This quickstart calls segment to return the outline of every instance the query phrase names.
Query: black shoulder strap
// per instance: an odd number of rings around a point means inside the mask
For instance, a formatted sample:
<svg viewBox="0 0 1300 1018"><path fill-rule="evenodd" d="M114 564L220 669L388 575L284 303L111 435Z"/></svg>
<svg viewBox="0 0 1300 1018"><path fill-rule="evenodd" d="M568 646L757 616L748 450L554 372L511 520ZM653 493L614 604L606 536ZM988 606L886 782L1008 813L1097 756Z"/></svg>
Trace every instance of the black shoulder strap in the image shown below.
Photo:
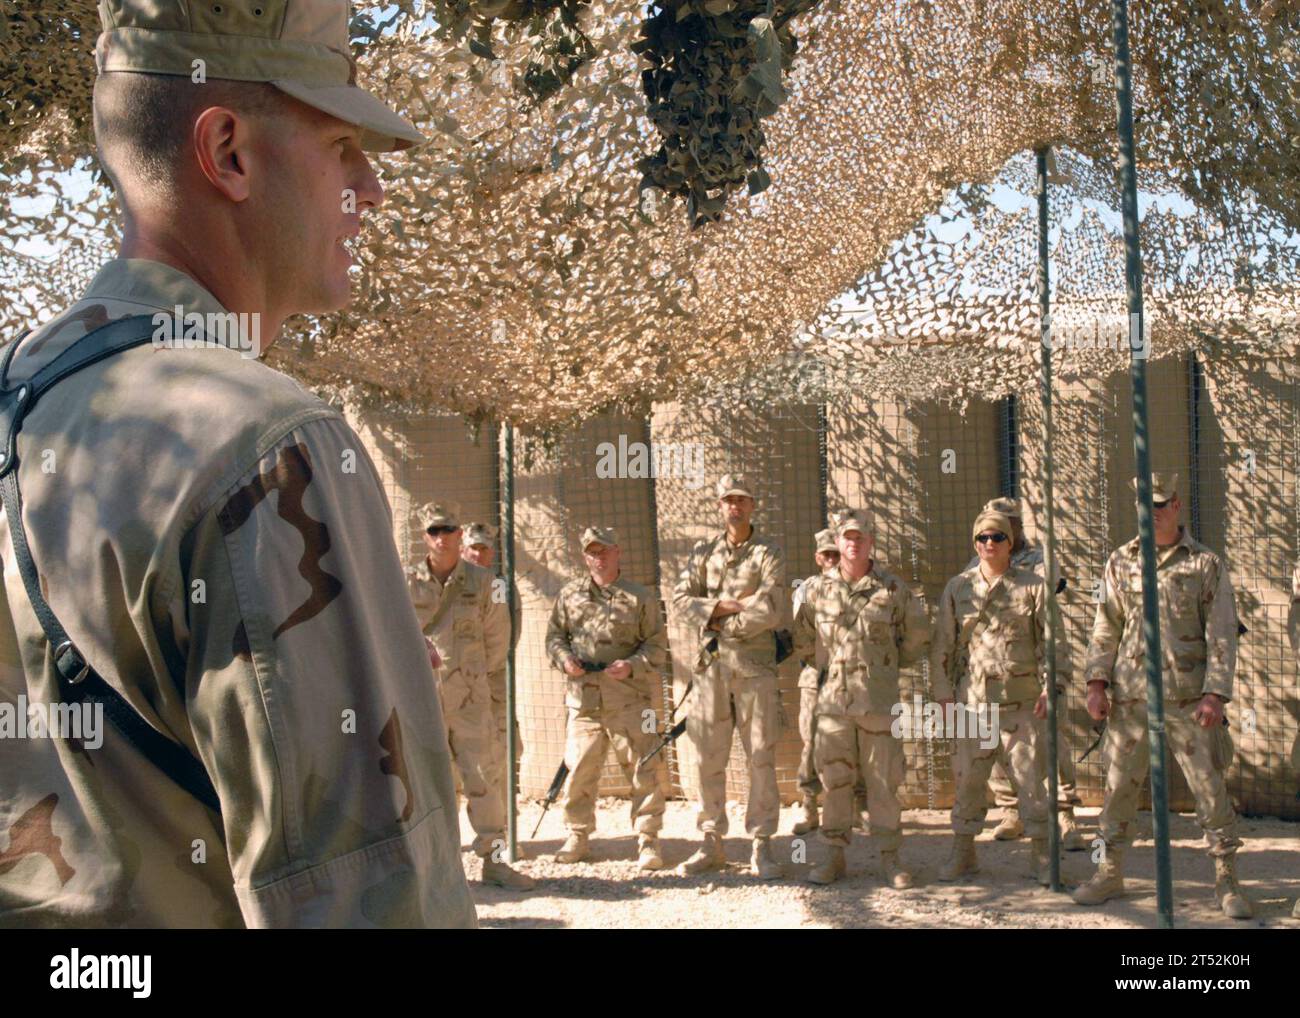
<svg viewBox="0 0 1300 1018"><path fill-rule="evenodd" d="M56 670L62 681L61 693L67 701L100 704L106 717L145 757L206 806L219 813L221 804L206 769L186 748L161 734L140 716L121 695L89 666L53 613L40 588L39 577L25 533L17 467L17 438L26 414L53 385L85 367L104 358L150 341L155 330L150 316L132 316L109 323L76 342L28 380L7 388L7 377L11 362L23 336L9 345L0 364L0 492L20 575L32 606L51 647Z"/></svg>

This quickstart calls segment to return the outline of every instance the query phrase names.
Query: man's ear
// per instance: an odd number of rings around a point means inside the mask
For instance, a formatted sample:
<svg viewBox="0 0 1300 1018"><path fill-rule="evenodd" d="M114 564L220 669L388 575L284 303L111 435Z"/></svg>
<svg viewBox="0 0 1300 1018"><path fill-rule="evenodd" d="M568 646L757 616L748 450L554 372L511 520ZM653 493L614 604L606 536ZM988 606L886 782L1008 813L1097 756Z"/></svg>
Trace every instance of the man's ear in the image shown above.
<svg viewBox="0 0 1300 1018"><path fill-rule="evenodd" d="M196 118L191 135L193 154L200 171L209 184L231 201L239 202L247 199L251 191L250 176L250 120L225 107L213 106L205 109Z"/></svg>

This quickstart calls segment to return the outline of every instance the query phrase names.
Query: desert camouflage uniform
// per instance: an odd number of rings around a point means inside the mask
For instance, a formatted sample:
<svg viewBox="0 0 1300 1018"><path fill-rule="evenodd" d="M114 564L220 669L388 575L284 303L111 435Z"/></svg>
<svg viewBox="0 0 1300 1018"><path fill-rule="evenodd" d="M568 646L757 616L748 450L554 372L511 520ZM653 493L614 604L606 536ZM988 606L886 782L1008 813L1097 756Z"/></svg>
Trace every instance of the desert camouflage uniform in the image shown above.
<svg viewBox="0 0 1300 1018"><path fill-rule="evenodd" d="M1058 782L1057 809L1068 813L1083 802L1078 793L1075 760L1070 742L1061 730L1057 742L1057 760ZM1003 809L1015 807L1018 801L1015 789L1001 762L995 762L988 787L993 791L996 805ZM1012 553L1010 564L1037 573L1041 578L1044 574L1044 554L1042 548L1034 543L1026 541L1021 549ZM1057 663L1058 691L1069 686L1069 655L1058 646ZM979 559L976 555L967 566L978 567ZM1059 578L1059 568L1054 568L1054 572ZM1063 707L1063 703L1058 697L1058 705ZM1057 716L1063 719L1063 709Z"/></svg>
<svg viewBox="0 0 1300 1018"><path fill-rule="evenodd" d="M432 641L443 663L435 673L453 761L460 773L471 826L475 832L473 851L484 858L505 844L504 741L499 738L492 712L492 688L503 682L509 638L509 619L505 605L493 598L493 573L460 558L444 584L440 583L425 560L407 570L409 590L421 628ZM434 621L444 597L452 599L449 607Z"/></svg>
<svg viewBox="0 0 1300 1018"><path fill-rule="evenodd" d="M89 662L150 723L199 757L220 795L221 815L207 810L110 727L99 749L56 739L0 739L0 925L94 927L470 926L475 916L457 851L456 817L442 713L429 691L429 658L407 598L382 484L361 442L339 413L285 376L227 347L183 349L146 344L95 363L57 385L27 418L18 446L26 528L49 604ZM225 313L215 298L189 277L161 263L135 259L108 262L76 305L24 341L10 372L11 386L110 319L158 312ZM49 649L19 577L7 520L0 523L5 582L0 598L0 699L52 702L61 696Z"/></svg>
<svg viewBox="0 0 1300 1018"><path fill-rule="evenodd" d="M800 683L811 680L814 690L821 670L827 671L816 702L816 765L825 792L822 833L830 845L848 845L853 820L855 783L860 779L865 786L871 833L883 851L897 851L901 842L901 808L896 791L903 781L905 764L902 743L891 734L894 707L899 701L899 670L925 657L931 630L923 605L904 581L874 562L871 569L852 586L838 569L809 580L795 623L796 652L804 666Z"/></svg>
<svg viewBox="0 0 1300 1018"><path fill-rule="evenodd" d="M798 727L801 744L800 762L797 773L797 786L804 799L814 799L823 792L823 786L817 772L814 754L816 727L816 709L819 674L816 668L804 667L798 677L799 701ZM793 595L792 607L795 618L806 598L808 585L819 578L823 574L817 573L803 580Z"/></svg>
<svg viewBox="0 0 1300 1018"><path fill-rule="evenodd" d="M987 812L986 787L993 762L1001 760L1015 781L1022 820L1027 834L1034 839L1047 838L1046 724L1032 714L1043 687L1044 632L1047 621L1044 584L1039 574L1014 564L989 583L977 564L949 580L940 599L929 665L935 700L956 698L959 707L984 710L991 704L998 704L997 742L991 747L982 747L972 718L965 737L956 739L953 763L956 790L951 823L957 835L979 835Z"/></svg>
<svg viewBox="0 0 1300 1018"><path fill-rule="evenodd" d="M1224 779L1230 742L1226 729L1208 730L1193 719L1196 707L1205 693L1215 693L1227 700L1232 696L1237 644L1237 620L1229 574L1220 557L1192 538L1185 528L1177 545L1156 550L1162 649L1165 657L1162 672L1167 740L1195 798L1197 815L1211 856L1230 856L1238 850L1237 819ZM1108 845L1125 844L1149 766L1140 542L1135 538L1112 553L1105 572L1106 599L1098 608L1086 659L1085 681L1106 680L1111 707L1102 752L1106 775L1106 801L1099 819L1099 833Z"/></svg>
<svg viewBox="0 0 1300 1018"><path fill-rule="evenodd" d="M718 637L718 655L694 675L694 691L689 702L687 730L696 751L700 809L696 825L701 830L726 835L726 768L735 728L749 762L749 793L744 824L751 838L770 838L776 831L779 818L779 800L775 769L775 747L780 734L780 713L774 630L781 626L785 560L778 544L752 530L748 540L733 547L725 533L696 544L674 592L673 607L685 623L699 633L700 652L713 635ZM720 619L717 630L707 629L715 605L730 598L746 604L743 612Z"/></svg>
<svg viewBox="0 0 1300 1018"><path fill-rule="evenodd" d="M647 588L620 577L601 589L589 575L566 583L557 598L549 620L546 643L549 658L558 669L569 655L589 663L606 664L627 659L634 668L626 679L616 680L602 671L567 677L566 704L568 715L565 756L570 772L564 803L565 822L569 831L588 835L595 830L595 806L601 768L610 745L631 787L630 815L638 835L656 834L663 826L666 778L662 753L646 767L638 767L639 759L658 743L651 698L651 684L658 681L667 660L667 643L658 603Z"/></svg>

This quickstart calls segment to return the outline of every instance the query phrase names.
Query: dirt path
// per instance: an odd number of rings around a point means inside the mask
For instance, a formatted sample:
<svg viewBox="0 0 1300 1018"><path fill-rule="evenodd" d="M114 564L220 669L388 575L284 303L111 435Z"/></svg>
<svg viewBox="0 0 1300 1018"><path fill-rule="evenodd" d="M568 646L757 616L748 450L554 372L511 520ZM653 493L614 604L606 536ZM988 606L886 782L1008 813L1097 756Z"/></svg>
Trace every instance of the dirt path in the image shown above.
<svg viewBox="0 0 1300 1018"><path fill-rule="evenodd" d="M565 834L558 805L549 811L535 842L526 840L540 812L540 803L525 803L518 827L526 859L519 865L540 883L534 892L518 893L479 884L480 863L465 847L463 857L483 927L634 928L946 927L965 928L1022 927L1154 927L1156 905L1149 814L1139 815L1138 840L1126 871L1127 897L1090 910L1074 905L1069 898L1041 888L1029 878L1029 841L1002 843L991 840L998 813L994 809L978 845L982 872L957 884L940 884L934 876L951 843L947 811L905 811L903 857L917 878L918 887L901 892L885 888L877 874L878 857L865 836L856 835L848 853L849 877L830 887L810 886L801 877L824 849L816 834L805 839L805 861L798 861L798 842L789 834L794 810L784 808L775 847L786 864L787 879L763 884L748 874L749 843L744 834L741 808L731 808L727 870L693 878L680 877L670 869L648 875L637 871L625 800L601 800L590 860L567 867L552 860ZM1258 913L1253 921L1230 921L1219 912L1213 900L1213 866L1203 852L1198 828L1192 816L1174 815L1171 830L1176 925L1185 928L1261 928L1300 927L1290 912L1300 889L1300 824L1271 819L1243 819L1239 872ZM686 858L697 845L693 806L684 801L669 802L661 844L669 868ZM1084 881L1094 871L1087 852L1065 853L1061 872L1068 886ZM1085 831L1091 836L1096 809L1079 812ZM470 832L463 813L460 830Z"/></svg>

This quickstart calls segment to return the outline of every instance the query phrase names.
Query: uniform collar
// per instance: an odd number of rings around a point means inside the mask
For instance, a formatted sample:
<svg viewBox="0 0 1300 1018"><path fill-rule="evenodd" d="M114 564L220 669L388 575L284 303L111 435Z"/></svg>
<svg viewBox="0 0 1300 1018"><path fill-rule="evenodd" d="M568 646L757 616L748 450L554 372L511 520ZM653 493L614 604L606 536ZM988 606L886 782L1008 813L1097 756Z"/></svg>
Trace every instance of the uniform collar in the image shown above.
<svg viewBox="0 0 1300 1018"><path fill-rule="evenodd" d="M851 593L869 590L882 585L878 564L872 559L868 571L856 581L851 583L847 580L839 567L835 568L831 573L840 583L849 588Z"/></svg>
<svg viewBox="0 0 1300 1018"><path fill-rule="evenodd" d="M142 307L175 313L179 305L182 315L225 315L229 313L215 296L190 276L178 269L160 262L146 259L116 258L103 265L83 294L81 301L107 300L139 303ZM227 346L239 342L236 330L224 329L218 332L217 339L224 338Z"/></svg>
<svg viewBox="0 0 1300 1018"><path fill-rule="evenodd" d="M422 578L430 582L437 583L444 590L452 585L463 581L465 574L465 559L458 558L456 565L448 576L446 581L440 583L429 563L429 558L427 554L420 562L418 568Z"/></svg>
<svg viewBox="0 0 1300 1018"><path fill-rule="evenodd" d="M608 600L613 598L623 582L621 571L620 575L604 588L600 587L589 573L587 579L587 589L590 596L594 599L601 599Z"/></svg>
<svg viewBox="0 0 1300 1018"><path fill-rule="evenodd" d="M1186 548L1190 554L1197 550L1197 543L1191 536L1188 528L1185 524L1180 527L1181 532L1179 541L1174 544L1163 549L1157 545L1156 550L1158 564L1169 559L1181 548ZM1135 558L1140 556L1140 535L1131 540L1125 547L1130 556Z"/></svg>

